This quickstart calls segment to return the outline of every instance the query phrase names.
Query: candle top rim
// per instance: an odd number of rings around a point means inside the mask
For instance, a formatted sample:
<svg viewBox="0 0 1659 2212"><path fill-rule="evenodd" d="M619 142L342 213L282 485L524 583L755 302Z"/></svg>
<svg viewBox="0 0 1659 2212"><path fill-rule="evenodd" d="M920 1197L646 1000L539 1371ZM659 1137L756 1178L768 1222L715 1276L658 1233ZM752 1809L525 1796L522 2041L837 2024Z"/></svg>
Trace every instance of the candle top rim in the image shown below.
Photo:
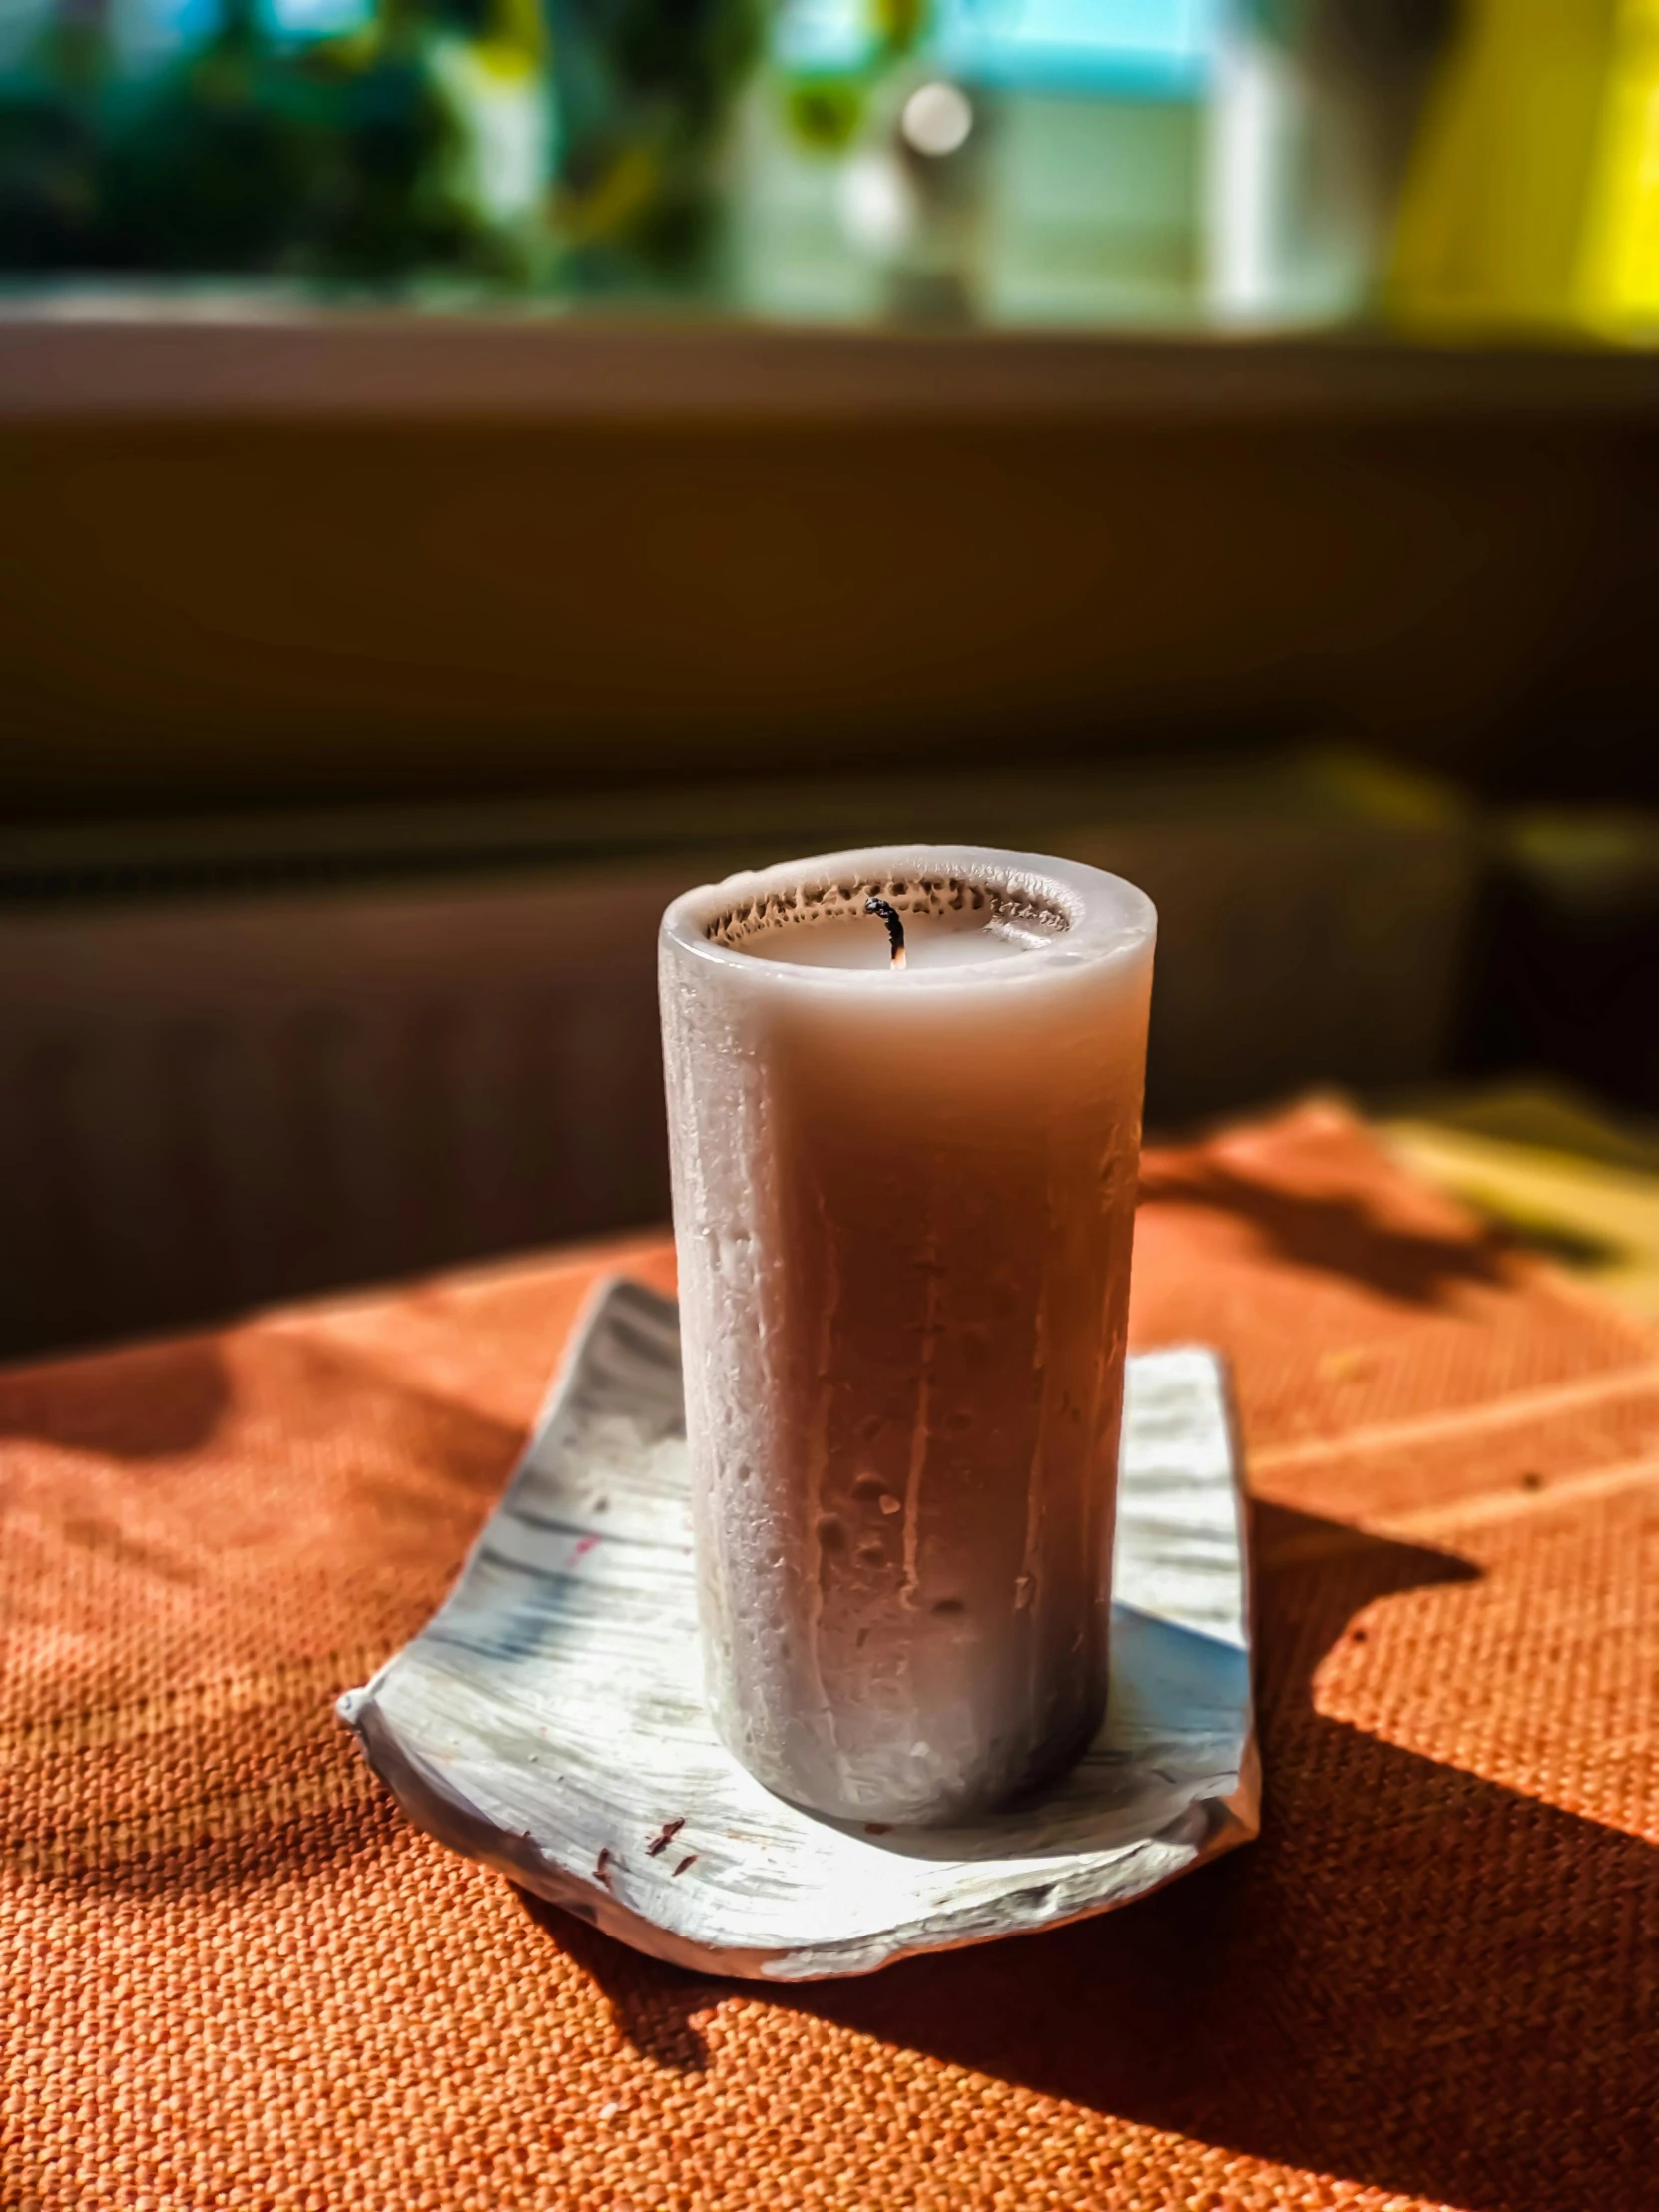
<svg viewBox="0 0 1659 2212"><path fill-rule="evenodd" d="M1044 965L1054 969L1109 963L1150 944L1156 936L1157 914L1146 894L1122 878L1078 861L972 845L905 844L815 855L736 874L682 893L664 913L661 932L664 945L759 980L787 980L791 988L939 990L1022 980ZM1004 951L940 968L852 969L769 960L757 948L766 935L852 918L867 893L899 890L899 905L914 896L914 889L975 888L1049 939L1010 959ZM723 922L744 931L751 943L722 941Z"/></svg>

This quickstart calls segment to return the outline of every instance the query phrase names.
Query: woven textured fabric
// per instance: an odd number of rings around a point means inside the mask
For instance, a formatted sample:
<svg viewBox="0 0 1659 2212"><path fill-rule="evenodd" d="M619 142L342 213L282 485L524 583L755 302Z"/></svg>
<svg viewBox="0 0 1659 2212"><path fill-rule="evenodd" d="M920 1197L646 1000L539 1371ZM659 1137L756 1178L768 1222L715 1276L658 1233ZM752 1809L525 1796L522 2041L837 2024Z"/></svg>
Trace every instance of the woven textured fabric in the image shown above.
<svg viewBox="0 0 1659 2212"><path fill-rule="evenodd" d="M1128 1911L1044 1936L906 1963L865 1980L772 1991L699 1979L638 1956L444 1852L401 1822L329 1712L436 1604L511 1463L596 1266L672 1281L661 1243L512 1267L0 1377L0 2201L6 2206L635 2212L1032 2208L1084 2212L1448 2204L1473 2212L1638 2212L1659 2203L1659 1356L1651 1339L1403 1177L1345 1114L1319 1105L1147 1163L1135 1276L1137 1341L1212 1340L1232 1355L1255 1495L1267 1823L1259 1843Z"/></svg>

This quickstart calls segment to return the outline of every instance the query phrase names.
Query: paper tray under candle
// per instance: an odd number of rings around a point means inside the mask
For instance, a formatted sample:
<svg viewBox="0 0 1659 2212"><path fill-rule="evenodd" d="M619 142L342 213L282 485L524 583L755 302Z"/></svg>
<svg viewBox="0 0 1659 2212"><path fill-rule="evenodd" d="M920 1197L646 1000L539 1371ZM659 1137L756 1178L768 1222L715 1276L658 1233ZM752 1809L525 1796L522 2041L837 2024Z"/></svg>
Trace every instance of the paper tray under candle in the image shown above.
<svg viewBox="0 0 1659 2212"><path fill-rule="evenodd" d="M1242 1503L1224 1377L1216 1355L1194 1347L1129 1361L1115 1570L1110 1709L1100 1734L1074 1770L1045 1793L972 1826L891 1832L821 1820L758 1785L716 1739L702 1700L676 1307L637 1285L613 1280L596 1292L532 1441L448 1599L424 1631L337 1709L412 1820L443 1842L643 1950L704 1971L798 1980L869 1971L905 1954L1040 1929L1126 1903L1256 1834L1259 1805Z"/></svg>

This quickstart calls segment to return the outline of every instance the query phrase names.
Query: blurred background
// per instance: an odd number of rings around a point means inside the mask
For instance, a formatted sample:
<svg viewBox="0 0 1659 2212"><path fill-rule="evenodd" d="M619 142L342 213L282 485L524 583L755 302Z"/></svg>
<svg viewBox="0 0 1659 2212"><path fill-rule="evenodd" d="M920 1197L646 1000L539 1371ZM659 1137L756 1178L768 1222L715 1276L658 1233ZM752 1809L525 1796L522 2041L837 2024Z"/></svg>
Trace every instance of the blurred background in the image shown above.
<svg viewBox="0 0 1659 2212"><path fill-rule="evenodd" d="M966 838L1078 855L1143 882L1163 914L1148 1118L1172 1131L1321 1085L1343 1087L1415 1159L1520 1235L1659 1312L1659 7L1651 0L0 0L0 1356L181 1325L280 1297L662 1220L668 1208L653 981L655 919L672 892L729 867L885 837Z"/></svg>
<svg viewBox="0 0 1659 2212"><path fill-rule="evenodd" d="M5 0L0 15L0 266L15 278L117 274L171 281L255 276L329 298L672 301L832 322L883 317L971 325L1321 325L1366 318L1443 333L1512 328L1638 338L1659 313L1658 30L1650 0Z"/></svg>

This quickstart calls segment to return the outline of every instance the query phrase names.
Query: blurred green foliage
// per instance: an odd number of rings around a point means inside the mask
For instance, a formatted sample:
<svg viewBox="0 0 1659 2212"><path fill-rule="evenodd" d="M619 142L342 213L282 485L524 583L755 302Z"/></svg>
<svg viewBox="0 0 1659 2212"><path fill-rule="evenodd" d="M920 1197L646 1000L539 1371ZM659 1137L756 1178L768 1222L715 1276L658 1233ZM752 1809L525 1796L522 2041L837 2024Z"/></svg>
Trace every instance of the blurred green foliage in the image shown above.
<svg viewBox="0 0 1659 2212"><path fill-rule="evenodd" d="M657 276L701 276L719 211L718 151L734 98L761 55L766 22L766 0L549 0L556 62L553 74L562 147L559 228L566 241L566 280L602 289L642 269Z"/></svg>
<svg viewBox="0 0 1659 2212"><path fill-rule="evenodd" d="M838 153L854 141L866 112L868 87L856 77L812 77L790 79L785 86L786 116L793 134L803 145L822 152Z"/></svg>
<svg viewBox="0 0 1659 2212"><path fill-rule="evenodd" d="M368 285L439 274L524 284L611 262L655 277L696 256L710 224L715 153L734 97L760 48L762 0L382 0L358 29L304 40L276 33L256 0L224 0L214 30L161 66L139 73L114 56L100 0L64 0L21 63L0 78L0 270L274 276Z"/></svg>
<svg viewBox="0 0 1659 2212"><path fill-rule="evenodd" d="M784 122L791 137L801 148L818 155L840 155L850 148L863 132L883 84L891 81L920 49L934 22L933 0L858 0L857 14L863 34L863 50L856 66L783 66L778 73Z"/></svg>

